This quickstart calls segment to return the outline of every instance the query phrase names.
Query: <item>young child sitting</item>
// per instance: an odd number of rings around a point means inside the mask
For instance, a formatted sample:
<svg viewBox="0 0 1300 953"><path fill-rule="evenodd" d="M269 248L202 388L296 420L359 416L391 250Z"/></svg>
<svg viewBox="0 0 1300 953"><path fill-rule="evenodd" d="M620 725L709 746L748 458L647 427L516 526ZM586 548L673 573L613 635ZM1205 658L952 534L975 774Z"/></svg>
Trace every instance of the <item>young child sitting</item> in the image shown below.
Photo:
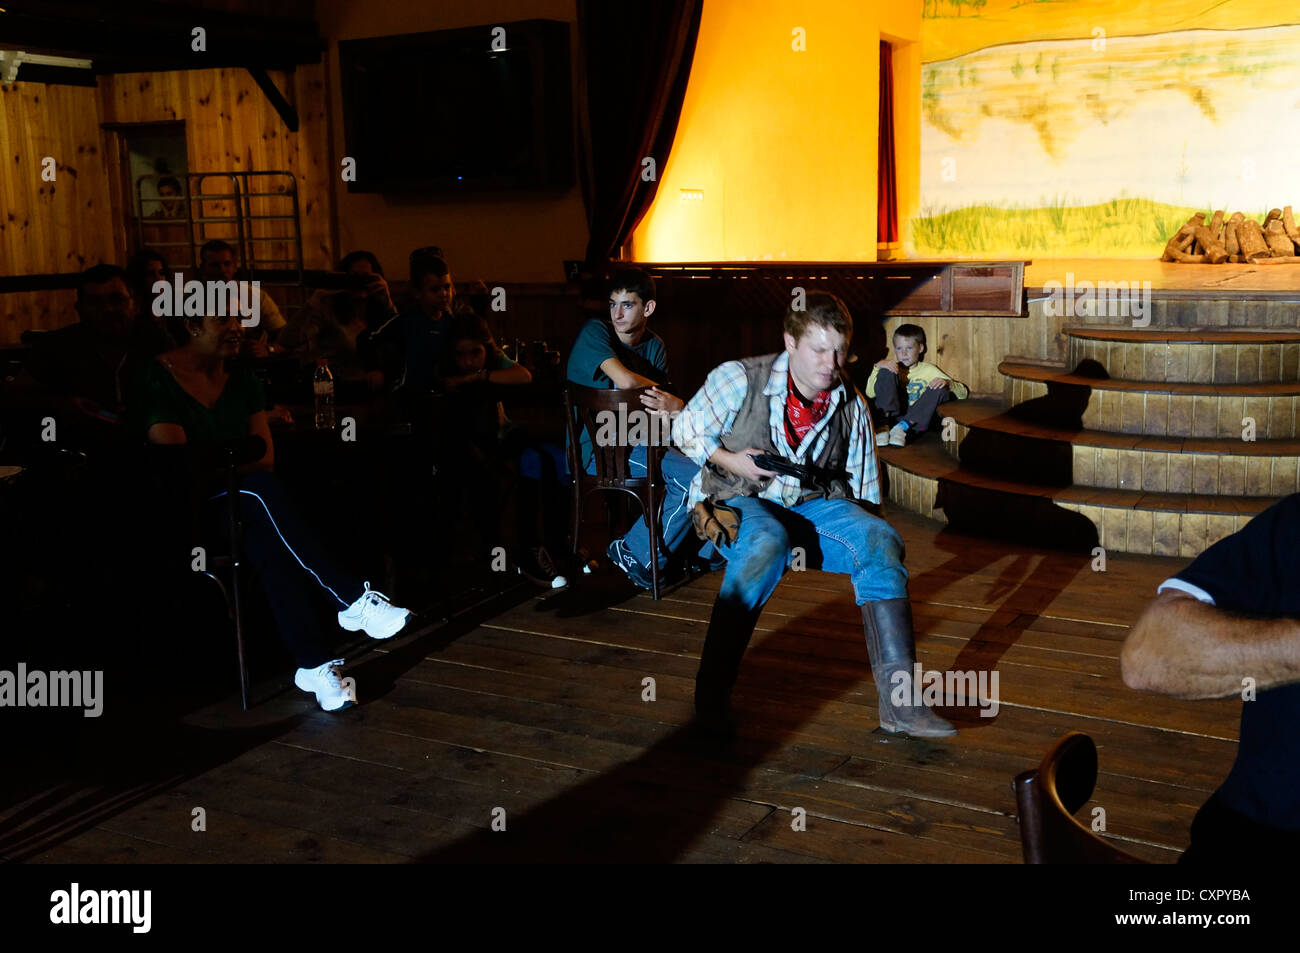
<svg viewBox="0 0 1300 953"><path fill-rule="evenodd" d="M936 365L921 360L926 352L926 336L923 327L904 323L895 330L892 340L897 359L883 359L876 363L866 386L866 394L888 429L876 433L877 446L903 447L909 433L918 434L928 429L940 404L953 399L965 399L970 392L965 385L951 379Z"/></svg>

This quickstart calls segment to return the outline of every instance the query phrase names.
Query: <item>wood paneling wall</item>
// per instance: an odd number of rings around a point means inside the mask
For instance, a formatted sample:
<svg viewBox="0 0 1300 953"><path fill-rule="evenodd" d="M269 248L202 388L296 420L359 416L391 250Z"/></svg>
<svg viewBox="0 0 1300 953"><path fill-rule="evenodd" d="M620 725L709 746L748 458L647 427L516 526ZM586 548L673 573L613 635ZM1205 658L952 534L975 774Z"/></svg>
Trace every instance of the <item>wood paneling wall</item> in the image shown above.
<svg viewBox="0 0 1300 953"><path fill-rule="evenodd" d="M323 65L301 67L292 73L272 71L268 74L299 113L300 130L291 134L246 70L228 69L121 75L101 79L100 121L107 123L132 123L185 120L190 172L286 170L293 173L298 183L305 267L330 268L335 256L330 239L330 184L326 177L333 165L328 156L328 133Z"/></svg>
<svg viewBox="0 0 1300 953"><path fill-rule="evenodd" d="M0 274L15 275L73 272L101 261L118 261L126 249L120 248L120 221L110 204L116 192L103 124L185 121L190 171L285 170L295 174L299 191L305 267L329 268L337 256L332 241L329 140L323 64L269 74L300 115L299 133L290 133L246 70L224 69L101 76L98 88L16 83L0 91ZM71 291L0 294L0 344L16 344L23 329L59 327L74 320ZM41 159L53 155L58 169L55 183L41 181Z"/></svg>
<svg viewBox="0 0 1300 953"><path fill-rule="evenodd" d="M1001 395L1005 379L998 373L998 365L1009 356L1059 360L1065 357L1060 343L1062 319L1045 317L1040 306L1022 318L986 317L914 317L892 318L885 323L886 340L876 348L888 347L892 357L892 334L897 325L908 323L922 327L926 333L927 351L923 359L939 366L953 378L967 385L975 395ZM883 351L872 356L864 353L859 356L873 362L884 356Z"/></svg>
<svg viewBox="0 0 1300 953"><path fill-rule="evenodd" d="M0 176L0 252L3 274L12 275L74 271L111 257L114 242L107 226L109 216L107 172L103 161L97 90L90 87L50 86L20 82L0 89L0 154L3 158L3 172ZM42 162L47 156L55 158L56 181L42 181Z"/></svg>

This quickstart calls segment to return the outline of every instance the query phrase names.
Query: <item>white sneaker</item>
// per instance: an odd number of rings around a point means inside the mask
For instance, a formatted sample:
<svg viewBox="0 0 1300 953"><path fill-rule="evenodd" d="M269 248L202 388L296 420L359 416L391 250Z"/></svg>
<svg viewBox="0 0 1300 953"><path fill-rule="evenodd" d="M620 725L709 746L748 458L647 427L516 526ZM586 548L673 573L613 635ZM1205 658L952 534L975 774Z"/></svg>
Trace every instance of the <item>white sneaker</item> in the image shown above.
<svg viewBox="0 0 1300 953"><path fill-rule="evenodd" d="M889 431L888 438L888 446L895 447L904 447L906 443L907 430L900 425L896 425Z"/></svg>
<svg viewBox="0 0 1300 953"><path fill-rule="evenodd" d="M890 430L881 430L875 434L875 442L877 447L885 447L889 445L890 439Z"/></svg>
<svg viewBox="0 0 1300 953"><path fill-rule="evenodd" d="M404 627L410 615L409 610L392 605L384 595L370 588L366 581L364 594L345 610L338 612L338 620L341 627L349 631L364 630L369 637L377 639L386 639L392 637Z"/></svg>
<svg viewBox="0 0 1300 953"><path fill-rule="evenodd" d="M326 711L339 711L353 706L356 702L355 685L350 678L346 686L340 678L338 672L345 660L337 659L315 668L299 668L295 674L294 683L301 690L314 693L321 708Z"/></svg>

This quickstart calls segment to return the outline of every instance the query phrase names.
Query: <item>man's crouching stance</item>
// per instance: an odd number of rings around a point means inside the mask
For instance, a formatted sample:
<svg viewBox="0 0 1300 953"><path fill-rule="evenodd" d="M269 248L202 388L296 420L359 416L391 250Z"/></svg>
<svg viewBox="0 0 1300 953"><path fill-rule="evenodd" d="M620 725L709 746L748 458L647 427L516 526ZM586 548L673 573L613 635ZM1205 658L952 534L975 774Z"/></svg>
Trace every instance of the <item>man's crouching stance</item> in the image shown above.
<svg viewBox="0 0 1300 953"><path fill-rule="evenodd" d="M833 294L810 292L804 310L788 310L784 320L785 352L720 364L674 423L674 444L702 467L689 489L698 531L713 541L728 563L712 614L695 685L698 727L719 737L734 734L728 699L759 614L791 563L850 575L864 623L867 647L879 698L880 725L886 731L920 737L951 737L957 729L924 706L909 704L915 652L902 541L894 529L862 505L881 503L874 437L866 402L841 374L852 331L852 319L845 305ZM802 476L763 468L755 458L769 454L768 467L803 466ZM907 691L894 693L897 672L905 672ZM904 705L892 704L893 694L904 696Z"/></svg>

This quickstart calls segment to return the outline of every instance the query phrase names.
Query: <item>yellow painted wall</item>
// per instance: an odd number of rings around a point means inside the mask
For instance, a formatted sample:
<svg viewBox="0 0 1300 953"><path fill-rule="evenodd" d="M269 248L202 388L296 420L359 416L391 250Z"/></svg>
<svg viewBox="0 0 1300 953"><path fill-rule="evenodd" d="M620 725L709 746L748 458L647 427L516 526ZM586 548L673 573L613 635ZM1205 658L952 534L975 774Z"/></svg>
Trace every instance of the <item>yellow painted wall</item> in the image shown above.
<svg viewBox="0 0 1300 953"><path fill-rule="evenodd" d="M770 259L871 261L876 258L879 43L882 38L895 44L895 113L899 175L900 225L914 216L919 201L921 0L801 0L705 0L696 53L674 145L654 202L634 234L629 257L647 261L686 261ZM795 52L793 30L804 30L806 50ZM683 190L702 191L702 198L683 199Z"/></svg>

